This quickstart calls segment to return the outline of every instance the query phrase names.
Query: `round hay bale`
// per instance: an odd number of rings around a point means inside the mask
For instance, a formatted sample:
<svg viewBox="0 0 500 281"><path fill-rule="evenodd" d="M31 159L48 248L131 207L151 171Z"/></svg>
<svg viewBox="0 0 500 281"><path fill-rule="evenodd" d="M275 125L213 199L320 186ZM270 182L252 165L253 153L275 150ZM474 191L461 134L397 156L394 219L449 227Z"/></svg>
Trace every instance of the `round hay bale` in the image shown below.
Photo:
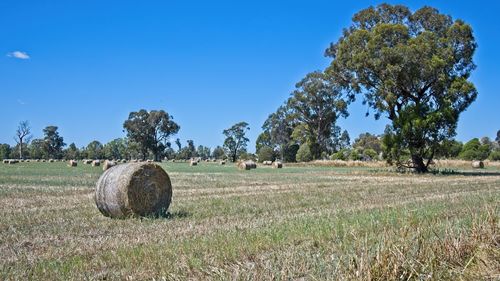
<svg viewBox="0 0 500 281"><path fill-rule="evenodd" d="M198 162L193 160L191 161L190 162L190 166L197 166Z"/></svg>
<svg viewBox="0 0 500 281"><path fill-rule="evenodd" d="M91 164L93 167L100 166L100 160L95 160L91 162Z"/></svg>
<svg viewBox="0 0 500 281"><path fill-rule="evenodd" d="M275 168L283 168L283 166L282 162L278 161L274 161L276 162L273 162L272 167Z"/></svg>
<svg viewBox="0 0 500 281"><path fill-rule="evenodd" d="M16 164L20 161L13 159L11 159L7 162L10 164Z"/></svg>
<svg viewBox="0 0 500 281"><path fill-rule="evenodd" d="M254 162L250 160L246 161L243 161L241 162L237 165L239 169L243 170L247 170L254 169L257 167L255 162Z"/></svg>
<svg viewBox="0 0 500 281"><path fill-rule="evenodd" d="M221 165L225 165L226 163L226 161L222 160L218 163Z"/></svg>
<svg viewBox="0 0 500 281"><path fill-rule="evenodd" d="M170 204L172 196L172 188L170 179L168 175L159 165L152 163L127 163L129 164L117 165L107 170L102 174L97 183L95 196L95 200L97 207L103 215L114 218L124 218L132 216L137 216L160 215L166 211Z"/></svg>
<svg viewBox="0 0 500 281"><path fill-rule="evenodd" d="M103 171L105 171L114 166L116 166L116 162L107 160L105 160L103 166Z"/></svg>
<svg viewBox="0 0 500 281"><path fill-rule="evenodd" d="M121 162L122 163L127 163L127 160L126 159L122 159Z"/></svg>
<svg viewBox="0 0 500 281"><path fill-rule="evenodd" d="M7 159L3 159L3 163L6 164L10 163L9 162L9 160Z"/></svg>
<svg viewBox="0 0 500 281"><path fill-rule="evenodd" d="M42 162L46 162L46 160L44 159L42 159Z"/></svg>
<svg viewBox="0 0 500 281"><path fill-rule="evenodd" d="M49 159L49 161L47 162L52 163L56 161L53 159Z"/></svg>
<svg viewBox="0 0 500 281"><path fill-rule="evenodd" d="M263 161L264 166L265 165L269 165L268 166L272 165L273 162L271 161Z"/></svg>
<svg viewBox="0 0 500 281"><path fill-rule="evenodd" d="M71 160L68 162L68 166L71 167L77 167L77 161L73 160Z"/></svg>
<svg viewBox="0 0 500 281"><path fill-rule="evenodd" d="M484 165L483 161L473 161L472 164L472 168L481 169L485 168L484 167Z"/></svg>

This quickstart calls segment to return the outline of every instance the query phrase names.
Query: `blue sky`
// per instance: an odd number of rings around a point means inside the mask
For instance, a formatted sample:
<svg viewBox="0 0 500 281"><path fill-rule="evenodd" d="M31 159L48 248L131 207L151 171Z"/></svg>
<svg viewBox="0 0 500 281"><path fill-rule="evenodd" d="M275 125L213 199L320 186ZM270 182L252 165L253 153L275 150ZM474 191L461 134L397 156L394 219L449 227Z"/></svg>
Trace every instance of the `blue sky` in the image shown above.
<svg viewBox="0 0 500 281"><path fill-rule="evenodd" d="M15 130L20 120L29 120L35 137L41 137L45 125L57 125L66 142L84 146L94 139L104 142L124 135L122 125L129 112L141 109L163 109L172 114L181 127L178 137L184 142L188 139L213 147L223 143L222 130L239 121L247 121L251 126L249 150L254 151L254 143L264 121L288 96L297 82L309 72L325 68L331 60L322 56L329 43L337 40L343 28L348 26L353 14L363 8L381 3L371 1L122 1L0 1L0 143L12 143ZM500 26L497 15L500 5L497 1L387 1L406 5L414 10L424 5L436 7L442 12L464 20L472 25L479 47L474 58L478 67L472 78L479 92L478 98L460 118L457 138L463 141L474 137L493 136L500 127L500 98L498 94L500 55ZM349 131L352 139L363 132L382 133L386 120L375 121L372 116L365 118L366 107L358 102L350 106L350 116L338 124Z"/></svg>

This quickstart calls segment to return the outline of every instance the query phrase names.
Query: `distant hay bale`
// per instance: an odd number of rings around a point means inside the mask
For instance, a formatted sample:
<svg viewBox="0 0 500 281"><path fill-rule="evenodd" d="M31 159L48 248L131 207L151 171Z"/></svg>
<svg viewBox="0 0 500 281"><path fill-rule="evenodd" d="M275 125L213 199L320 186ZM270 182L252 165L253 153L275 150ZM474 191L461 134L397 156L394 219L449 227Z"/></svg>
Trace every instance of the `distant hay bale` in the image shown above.
<svg viewBox="0 0 500 281"><path fill-rule="evenodd" d="M272 163L272 167L275 168L283 168L283 166L282 162L278 161L276 161Z"/></svg>
<svg viewBox="0 0 500 281"><path fill-rule="evenodd" d="M121 162L122 163L127 163L127 160L126 159L122 159Z"/></svg>
<svg viewBox="0 0 500 281"><path fill-rule="evenodd" d="M8 162L8 164L16 164L20 161L13 159L9 159Z"/></svg>
<svg viewBox="0 0 500 281"><path fill-rule="evenodd" d="M226 163L226 161L222 160L218 163L221 165L225 165Z"/></svg>
<svg viewBox="0 0 500 281"><path fill-rule="evenodd" d="M483 161L473 161L472 164L472 168L482 169L484 168L484 164Z"/></svg>
<svg viewBox="0 0 500 281"><path fill-rule="evenodd" d="M3 159L3 163L6 164L10 163L9 162L9 160L7 159Z"/></svg>
<svg viewBox="0 0 500 281"><path fill-rule="evenodd" d="M132 216L137 216L160 215L166 211L171 203L172 193L172 188L170 179L168 175L159 165L152 163L127 163L129 164L117 165L107 170L102 174L97 183L95 195L95 200L97 207L102 214L108 217L117 218L124 218Z"/></svg>
<svg viewBox="0 0 500 281"><path fill-rule="evenodd" d="M257 167L255 162L249 160L247 161L242 161L237 164L238 168L242 170L246 170L255 169Z"/></svg>
<svg viewBox="0 0 500 281"><path fill-rule="evenodd" d="M26 159L26 160L24 161L28 163L32 161L30 159Z"/></svg>
<svg viewBox="0 0 500 281"><path fill-rule="evenodd" d="M114 166L116 166L116 162L115 161L105 160L103 164L103 171L105 171Z"/></svg>
<svg viewBox="0 0 500 281"><path fill-rule="evenodd" d="M272 165L273 162L271 161L263 161L263 165L270 165L268 166Z"/></svg>
<svg viewBox="0 0 500 281"><path fill-rule="evenodd" d="M42 161L39 159L34 160L37 162L38 162Z"/></svg>
<svg viewBox="0 0 500 281"><path fill-rule="evenodd" d="M42 159L42 162L46 162L46 160L44 159Z"/></svg>
<svg viewBox="0 0 500 281"><path fill-rule="evenodd" d="M85 159L87 160L84 160L84 164L88 164L86 165L92 164L93 161L89 159Z"/></svg>
<svg viewBox="0 0 500 281"><path fill-rule="evenodd" d="M153 163L153 160L149 159L145 161L148 163Z"/></svg>
<svg viewBox="0 0 500 281"><path fill-rule="evenodd" d="M190 161L190 166L197 166L198 162L193 160Z"/></svg>
<svg viewBox="0 0 500 281"><path fill-rule="evenodd" d="M73 160L71 160L68 162L68 166L71 167L77 167L77 161Z"/></svg>
<svg viewBox="0 0 500 281"><path fill-rule="evenodd" d="M56 161L53 159L49 159L49 161L47 162L52 163Z"/></svg>
<svg viewBox="0 0 500 281"><path fill-rule="evenodd" d="M100 160L95 160L91 162L91 164L93 167L100 166Z"/></svg>

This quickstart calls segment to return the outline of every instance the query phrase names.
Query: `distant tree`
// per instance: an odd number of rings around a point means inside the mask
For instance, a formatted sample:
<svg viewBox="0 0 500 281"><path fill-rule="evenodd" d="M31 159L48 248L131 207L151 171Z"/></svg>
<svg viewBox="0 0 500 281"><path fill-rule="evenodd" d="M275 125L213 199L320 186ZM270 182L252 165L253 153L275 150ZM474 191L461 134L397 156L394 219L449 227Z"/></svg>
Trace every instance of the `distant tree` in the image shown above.
<svg viewBox="0 0 500 281"><path fill-rule="evenodd" d="M322 152L328 152L331 145L332 128L334 128L336 122L339 117L348 117L347 109L348 101L343 99L343 94L340 87L327 78L322 72L313 72L306 75L306 77L296 84L296 89L291 95L286 105L294 111L293 115L296 120L304 125L303 127L306 134L307 141L314 159L319 158Z"/></svg>
<svg viewBox="0 0 500 281"><path fill-rule="evenodd" d="M300 146L297 144L291 144L286 146L285 146L282 153L282 157L281 160L285 162L296 162L296 155L298 150Z"/></svg>
<svg viewBox="0 0 500 281"><path fill-rule="evenodd" d="M211 157L211 152L209 147L206 147L202 145L199 145L197 149L196 154L203 159L207 159Z"/></svg>
<svg viewBox="0 0 500 281"><path fill-rule="evenodd" d="M175 143L177 146L178 147L178 151L180 151L182 149L182 145L180 140L178 137L175 142Z"/></svg>
<svg viewBox="0 0 500 281"><path fill-rule="evenodd" d="M246 151L246 147L249 140L244 134L249 130L248 123L244 122L240 122L225 130L223 132L226 138L223 146L226 151L227 156L228 155L232 162L236 161L240 153Z"/></svg>
<svg viewBox="0 0 500 281"><path fill-rule="evenodd" d="M48 158L48 156L45 151L44 146L45 148L45 143L43 139L35 139L31 141L31 142L28 149L29 149L29 153L31 158L33 159L37 159Z"/></svg>
<svg viewBox="0 0 500 281"><path fill-rule="evenodd" d="M225 154L224 149L220 146L216 146L218 147L215 147L212 153L212 157L215 159L223 159L225 158Z"/></svg>
<svg viewBox="0 0 500 281"><path fill-rule="evenodd" d="M466 160L483 160L489 157L490 149L489 145L485 144L481 144L481 143L478 138L473 138L468 142L464 144L462 150L459 155L460 158Z"/></svg>
<svg viewBox="0 0 500 281"><path fill-rule="evenodd" d="M60 159L62 155L62 150L65 145L63 137L59 135L57 126L47 126L43 131L44 135L43 144L44 155L48 158Z"/></svg>
<svg viewBox="0 0 500 281"><path fill-rule="evenodd" d="M498 130L496 136L496 138L495 139L499 146L500 144L500 130Z"/></svg>
<svg viewBox="0 0 500 281"><path fill-rule="evenodd" d="M271 136L269 132L268 131L264 131L257 137L256 144L256 149L257 153L261 148L266 146L267 147L272 147L273 145L272 141L271 140Z"/></svg>
<svg viewBox="0 0 500 281"><path fill-rule="evenodd" d="M371 134L367 132L368 133L364 133L360 134L358 138L356 138L353 144L353 148L363 151L366 149L371 149L375 151L378 155L382 150L382 147L381 140L378 136Z"/></svg>
<svg viewBox="0 0 500 281"><path fill-rule="evenodd" d="M187 158L197 157L197 152L195 147L194 142L193 140L187 140L187 147L186 147L188 152L188 156Z"/></svg>
<svg viewBox="0 0 500 281"><path fill-rule="evenodd" d="M290 146L295 144L292 141L292 134L294 130L295 122L291 109L286 104L279 107L275 113L270 114L264 123L262 127L264 131L262 136L260 140L258 140L259 146L260 147L256 147L256 151L259 151L261 145L266 145L271 147L274 149L278 148L279 154L281 159L284 160L285 156L285 152ZM293 153L293 160L295 157L295 153Z"/></svg>
<svg viewBox="0 0 500 281"><path fill-rule="evenodd" d="M461 142L454 140L444 140L439 147L436 152L436 158L446 158L448 159L457 158L462 150L463 145Z"/></svg>
<svg viewBox="0 0 500 281"><path fill-rule="evenodd" d="M300 145L296 155L296 161L301 162L308 162L312 160L313 160L313 156L311 152L311 150L308 144L307 143L303 143L305 144Z"/></svg>
<svg viewBox="0 0 500 281"><path fill-rule="evenodd" d="M21 121L18 126L18 127L16 131L15 140L18 145L17 146L19 153L19 159L24 159L23 149L26 148L26 144L28 144L31 138L31 129L28 121Z"/></svg>
<svg viewBox="0 0 500 281"><path fill-rule="evenodd" d="M371 7L354 14L352 25L345 29L340 39L326 50L326 55L334 59L326 72L329 77L342 85L352 98L357 94L364 94L364 99L368 106L375 111L375 119L385 114L391 122L390 127L383 139L389 155L399 166L411 168L418 172L426 172L441 142L454 137L459 116L476 99L477 93L474 84L468 80L475 67L473 55L477 46L470 26L461 20L455 20L431 7L424 7L413 13L405 6L382 4L375 8ZM410 161L405 160L407 154Z"/></svg>
<svg viewBox="0 0 500 281"><path fill-rule="evenodd" d="M268 146L262 146L258 152L258 158L259 162L270 161L274 161L275 159L275 154L274 149Z"/></svg>
<svg viewBox="0 0 500 281"><path fill-rule="evenodd" d="M126 158L127 150L127 145L126 141L122 138L117 138L105 144L103 148L104 152L104 158L109 159L122 159Z"/></svg>
<svg viewBox="0 0 500 281"><path fill-rule="evenodd" d="M64 159L69 160L76 159L80 159L80 152L79 150L74 143L71 143L68 147L68 148L63 151Z"/></svg>
<svg viewBox="0 0 500 281"><path fill-rule="evenodd" d="M7 159L9 158L11 152L11 148L9 144L0 144L0 160Z"/></svg>
<svg viewBox="0 0 500 281"><path fill-rule="evenodd" d="M88 144L85 150L86 152L87 157L90 159L103 159L104 157L104 147L100 141L94 140Z"/></svg>
<svg viewBox="0 0 500 281"><path fill-rule="evenodd" d="M124 123L123 127L127 132L127 137L131 140L138 144L143 158L146 159L149 150L153 153L155 161L160 161L162 153L166 147L166 143L170 137L178 132L180 128L178 124L173 121L173 117L163 110L153 110L149 111L142 109L137 112L131 112L128 119Z"/></svg>

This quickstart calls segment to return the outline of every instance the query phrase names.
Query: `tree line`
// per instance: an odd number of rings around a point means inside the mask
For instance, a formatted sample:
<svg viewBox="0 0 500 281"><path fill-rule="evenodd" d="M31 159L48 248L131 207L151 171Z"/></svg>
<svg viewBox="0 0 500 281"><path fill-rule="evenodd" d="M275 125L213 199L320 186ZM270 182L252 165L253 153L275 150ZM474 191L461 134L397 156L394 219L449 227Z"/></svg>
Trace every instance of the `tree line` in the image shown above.
<svg viewBox="0 0 500 281"><path fill-rule="evenodd" d="M478 93L470 78L472 72L476 67L473 58L477 46L471 26L463 21L441 13L437 9L427 6L412 12L407 6L383 4L361 10L353 16L351 25L344 29L342 35L325 50L325 56L332 60L326 69L309 73L295 85L295 89L279 108L267 118L262 127L263 131L258 137L256 147L258 159L279 158L285 161L308 161L318 159L383 159L402 168L409 168L418 172L426 172L436 157L471 159L498 158L498 136L495 142L485 139L474 139L464 144L454 141L459 116L475 101ZM195 150L193 141L189 141L183 148L179 139L174 142L178 150L173 149L170 140L181 128L164 110L140 110L130 114L123 127L128 136L120 141L128 152L124 157L183 158L209 154L204 147ZM385 118L390 122L381 136L364 135L359 137L360 142L378 143L370 147L350 145L349 133L337 125L337 119L349 117L349 105L360 97L367 108L366 116L373 115L375 119ZM249 129L247 122L240 122L223 131L225 138L222 146L215 148L213 152L222 153L232 161L251 156L245 151L249 141L245 134ZM29 140L20 126L17 137L20 154L40 150L44 156L62 157L64 143L56 133L57 127L46 127L45 138L32 141L29 149L22 148ZM93 156L94 146L104 149L115 145L95 143L79 150L86 157Z"/></svg>

